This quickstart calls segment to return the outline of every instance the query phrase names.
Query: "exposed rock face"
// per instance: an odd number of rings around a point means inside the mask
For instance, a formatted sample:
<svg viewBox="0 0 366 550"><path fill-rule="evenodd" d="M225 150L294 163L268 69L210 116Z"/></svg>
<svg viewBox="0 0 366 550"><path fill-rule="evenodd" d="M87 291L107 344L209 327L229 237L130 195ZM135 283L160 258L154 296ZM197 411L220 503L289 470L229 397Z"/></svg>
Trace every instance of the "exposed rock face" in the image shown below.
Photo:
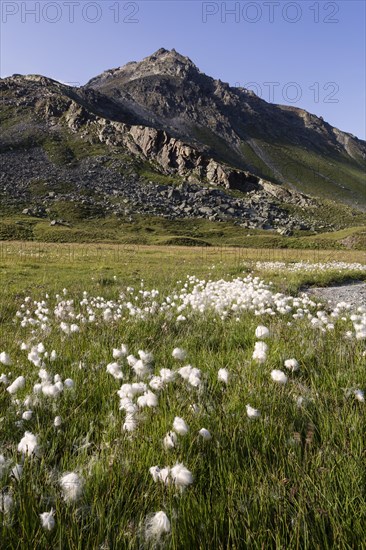
<svg viewBox="0 0 366 550"><path fill-rule="evenodd" d="M142 126L128 126L122 123L111 122L103 119L97 120L98 136L100 141L112 146L123 145L132 153L143 156L147 159L152 159L157 162L166 174L170 173L185 177L192 181L198 182L204 180L211 184L244 191L259 189L260 178L250 173L233 169L203 155L197 150L177 139L171 137L164 131Z"/></svg>

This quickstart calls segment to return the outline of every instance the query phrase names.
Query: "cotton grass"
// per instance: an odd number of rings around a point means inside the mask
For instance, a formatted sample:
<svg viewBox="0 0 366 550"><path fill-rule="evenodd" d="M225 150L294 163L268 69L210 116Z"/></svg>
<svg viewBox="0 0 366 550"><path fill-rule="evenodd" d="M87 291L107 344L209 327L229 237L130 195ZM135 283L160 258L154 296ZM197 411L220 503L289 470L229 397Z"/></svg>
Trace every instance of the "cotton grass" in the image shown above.
<svg viewBox="0 0 366 550"><path fill-rule="evenodd" d="M81 498L83 491L84 483L84 479L75 472L70 472L63 475L60 480L60 484L63 496L65 502L70 503L75 502Z"/></svg>
<svg viewBox="0 0 366 550"><path fill-rule="evenodd" d="M170 533L171 527L170 522L167 516L164 511L159 511L147 517L145 523L145 536L147 540L152 540L158 542L164 534Z"/></svg>
<svg viewBox="0 0 366 550"><path fill-rule="evenodd" d="M336 460L343 443L341 433L336 446L328 434L335 433L332 411L326 411L323 404L336 402L343 421L353 423L346 439L352 441L354 465L359 464L359 437L364 399L363 382L360 358L366 355L362 336L366 323L364 310L351 311L344 303L331 308L318 304L307 296L286 296L252 275L229 280L204 280L192 276L166 296L137 285L137 289L114 288L107 297L83 291L82 299L62 295L38 301L23 300L16 317L19 342L4 344L11 353L14 373L4 372L0 378L5 405L1 427L6 429L0 462L3 501L8 495L12 502L7 506L9 523L29 506L40 518L34 545L57 527L62 530L67 517L69 544L91 547L98 538L100 524L106 527L105 539L117 548L119 544L152 547L173 544L195 548L204 540L212 540L213 547L247 540L247 545L266 544L269 531L290 547L292 539L303 545L303 531L281 530L273 524L273 506L280 500L285 507L293 486L302 488L297 469L296 445L310 479L307 488L310 503L320 496L312 491L313 471L322 476L322 489L331 502L342 503L343 496L327 482L328 454L323 452L321 472L313 458L324 448L330 449ZM231 536L217 528L219 515L234 514L243 507L243 486L248 494L257 494L260 520L248 510L252 529L247 531L241 522L234 523ZM325 542L321 521L311 514L301 526L314 547L319 546L318 529ZM276 478L261 484L262 474L268 470L268 452L276 465ZM329 532L335 533L332 511L323 500ZM338 365L329 353L341 355L350 359L348 368ZM359 511L356 479L353 486L352 512ZM344 543L342 531L348 528L339 509L336 518L344 524L336 533ZM114 521L115 503L119 504L118 529L107 531ZM303 512L295 496L291 501L291 514ZM171 524L165 510L169 509L175 533L170 542ZM214 507L208 505L211 493L217 498ZM313 432L322 433L322 448ZM101 519L95 522L95 502ZM219 499L230 490L230 500ZM182 314L184 327L176 323ZM338 399L343 391L347 399Z"/></svg>
<svg viewBox="0 0 366 550"><path fill-rule="evenodd" d="M49 512L44 512L40 514L40 517L42 528L47 531L51 531L53 530L55 526L54 511L52 510Z"/></svg>

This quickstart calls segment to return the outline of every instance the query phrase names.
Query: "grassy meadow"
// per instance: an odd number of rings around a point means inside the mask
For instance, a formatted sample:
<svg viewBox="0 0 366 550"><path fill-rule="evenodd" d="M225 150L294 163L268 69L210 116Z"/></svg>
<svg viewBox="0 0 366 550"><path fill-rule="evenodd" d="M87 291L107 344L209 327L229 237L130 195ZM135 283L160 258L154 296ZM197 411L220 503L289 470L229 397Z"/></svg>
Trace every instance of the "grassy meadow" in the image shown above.
<svg viewBox="0 0 366 550"><path fill-rule="evenodd" d="M365 310L352 311L341 307L330 310L299 294L307 286L365 279L366 272L353 264L366 264L364 250L346 250L144 246L139 244L67 244L7 241L0 244L0 547L6 549L95 549L103 550L156 548L177 549L366 549L365 449L366 329ZM300 261L326 265L323 269L293 271L290 266ZM284 262L289 266L272 272L256 262ZM71 488L63 476L74 473Z"/></svg>

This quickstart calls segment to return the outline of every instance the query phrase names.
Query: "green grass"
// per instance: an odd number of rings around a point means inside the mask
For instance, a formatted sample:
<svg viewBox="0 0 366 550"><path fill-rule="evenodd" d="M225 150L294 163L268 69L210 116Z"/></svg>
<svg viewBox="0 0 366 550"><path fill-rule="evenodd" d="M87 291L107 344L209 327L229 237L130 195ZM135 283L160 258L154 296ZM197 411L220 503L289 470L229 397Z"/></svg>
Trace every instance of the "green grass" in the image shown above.
<svg viewBox="0 0 366 550"><path fill-rule="evenodd" d="M156 184L174 186L178 186L183 182L184 178L177 175L166 175L161 172L161 168L157 163L145 161L141 161L137 162L135 160L136 170L140 177L141 177Z"/></svg>
<svg viewBox="0 0 366 550"><path fill-rule="evenodd" d="M41 143L50 161L59 166L78 163L80 160L92 157L96 157L108 154L110 152L108 147L104 144L100 143L83 140L68 132L62 130L51 137L47 136Z"/></svg>
<svg viewBox="0 0 366 550"><path fill-rule="evenodd" d="M281 207L296 218L297 216L311 224L315 224L318 228L327 224L332 224L336 230L341 230L348 227L352 227L364 225L366 217L365 213L354 209L344 204L326 199L317 201L316 205L313 206L301 207L291 204L282 204Z"/></svg>
<svg viewBox="0 0 366 550"><path fill-rule="evenodd" d="M268 142L256 128L242 130L258 136L255 140L257 145L264 152L264 160L259 156L248 143L242 142L240 149L241 153L234 151L225 140L205 128L196 127L192 131L196 139L206 144L225 162L235 167L252 171L268 180L278 182L278 178L275 174L276 169L283 177L282 181L295 187L298 191L321 198L352 204L365 205L365 167L363 159L354 160L339 154L328 154L309 151L305 146L296 146L283 143Z"/></svg>
<svg viewBox="0 0 366 550"><path fill-rule="evenodd" d="M334 157L326 157L322 154L309 151L303 148L281 144L273 145L257 139L258 144L263 150L275 168L283 175L285 182L293 185L297 190L310 195L346 203L364 205L365 201L365 186L364 167L362 163L347 159L340 156Z"/></svg>
<svg viewBox="0 0 366 550"><path fill-rule="evenodd" d="M192 136L200 142L210 148L215 157L228 164L242 169L245 168L245 163L239 154L231 148L225 140L209 129L201 126L195 126L191 128Z"/></svg>
<svg viewBox="0 0 366 550"><path fill-rule="evenodd" d="M131 222L128 217L105 216L96 201L95 205L83 205L60 200L56 200L50 204L48 219L35 218L10 212L3 207L4 214L0 223L0 240L31 240L43 242L66 242L75 243L100 242L131 243L145 245L187 244L196 242L200 245L215 246L228 246L248 248L323 249L345 250L349 248L364 250L366 225L359 225L338 231L314 235L299 231L293 237L284 237L273 231L246 229L228 222L214 222L203 219L187 219L171 220L155 217L134 216ZM70 226L50 226L51 219L62 219L70 224ZM365 218L360 216L356 221L362 222ZM44 189L40 183L39 191Z"/></svg>
<svg viewBox="0 0 366 550"><path fill-rule="evenodd" d="M170 176L151 170L146 169L139 171L139 175L148 181L154 183L161 185L167 185L171 186L175 185L176 186L182 183L183 179L178 177Z"/></svg>
<svg viewBox="0 0 366 550"><path fill-rule="evenodd" d="M25 296L41 300L47 292L51 319L56 296L65 286L78 311L83 292L113 300L131 284L138 291L142 278L146 288L158 288L161 297L173 292L177 282L192 273L207 280L243 276L243 262L258 260L363 261L361 251L219 249L214 247L159 247L1 242L0 247L0 323L0 351L6 350L14 360L12 367L2 366L0 373L12 370L12 381L18 374L26 375L26 386L17 396L22 400L32 393L38 370L18 348L21 341L43 342L47 350L56 349L59 358L53 363L45 362L48 372L73 379L76 387L54 400L41 396L32 406L33 418L17 426L22 405L15 405L1 383L0 390L1 453L14 464L22 459L16 449L26 429L38 435L42 451L41 458L26 458L20 483L6 473L0 482L0 491L11 491L15 505L10 515L0 514L2 548L124 549L153 547L144 540L142 525L148 514L164 509L171 522L171 533L163 537L159 547L173 549L211 548L362 549L366 515L362 434L366 432L364 405L345 393L348 388L365 387L364 342L343 339L351 323L339 320L334 330L322 334L310 328L306 320L289 323L291 316L255 316L249 312L223 320L213 313L194 315L189 322L180 324L160 314L150 319L81 325L80 332L66 338L52 320L50 334L37 331L30 340L32 327L22 328L13 319ZM187 362L202 370L203 391L177 381L160 393L158 409L145 411L133 436L122 430L124 419L116 392L121 384L106 373L106 365L112 361L112 349L124 342L135 355L140 348L154 352L154 370L179 367L170 354L177 345L188 351ZM171 465L181 461L193 473L194 481L183 493L153 482L148 469L154 465ZM86 480L82 500L69 505L63 501L58 481L61 474L76 470ZM265 324L270 330L268 360L261 366L251 360L257 324ZM183 417L191 430L171 452L163 449L162 440L177 415ZM271 369L283 367L283 360L296 356L301 368L283 388L270 380ZM309 275L285 273L274 278L274 287L285 291L298 289ZM56 528L49 534L40 528L39 513L55 509ZM245 404L261 409L261 418L252 422L246 417ZM227 387L217 381L218 368L228 368L231 378ZM212 440L204 442L196 434L202 426L211 431ZM57 413L64 422L58 431L52 426ZM314 273L313 283L323 283L326 275ZM295 405L299 395L308 400L302 407ZM194 414L189 405L197 403L200 411ZM338 274L328 275L328 284Z"/></svg>
<svg viewBox="0 0 366 550"><path fill-rule="evenodd" d="M240 148L244 158L247 164L247 169L254 172L263 178L267 180L276 182L277 179L270 167L259 157L248 143L242 141Z"/></svg>
<svg viewBox="0 0 366 550"><path fill-rule="evenodd" d="M17 110L15 110L13 106L9 105L2 104L0 112L0 121L2 132L6 130L17 124L21 123L24 119L24 113L20 114Z"/></svg>

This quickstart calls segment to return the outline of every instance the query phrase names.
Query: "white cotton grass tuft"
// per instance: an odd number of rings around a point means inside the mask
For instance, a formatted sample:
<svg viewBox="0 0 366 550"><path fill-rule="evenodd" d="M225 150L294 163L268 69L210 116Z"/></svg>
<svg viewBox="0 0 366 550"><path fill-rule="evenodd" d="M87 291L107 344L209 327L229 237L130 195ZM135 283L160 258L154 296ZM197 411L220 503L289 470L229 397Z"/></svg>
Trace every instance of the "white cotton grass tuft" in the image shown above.
<svg viewBox="0 0 366 550"><path fill-rule="evenodd" d="M62 423L62 417L60 416L56 416L54 419L54 426L56 427L60 427Z"/></svg>
<svg viewBox="0 0 366 550"><path fill-rule="evenodd" d="M165 368L161 368L159 373L160 375L160 379L162 380L163 384L166 384L174 381L176 377L177 373L174 371L170 369Z"/></svg>
<svg viewBox="0 0 366 550"><path fill-rule="evenodd" d="M119 359L123 357L127 356L128 350L126 345L122 344L123 345L119 348L114 348L113 351L113 358L115 359Z"/></svg>
<svg viewBox="0 0 366 550"><path fill-rule="evenodd" d="M111 362L113 363L109 363L106 368L107 372L112 375L115 379L122 379L124 378L123 374L121 370L121 366L116 362Z"/></svg>
<svg viewBox="0 0 366 550"><path fill-rule="evenodd" d="M284 361L284 366L289 370L293 372L299 370L299 365L297 360L293 358L292 358Z"/></svg>
<svg viewBox="0 0 366 550"><path fill-rule="evenodd" d="M198 433L204 440L210 440L212 438L211 434L208 429L202 428L201 428Z"/></svg>
<svg viewBox="0 0 366 550"><path fill-rule="evenodd" d="M173 358L179 360L179 361L183 361L186 357L186 351L180 348L174 348L172 354Z"/></svg>
<svg viewBox="0 0 366 550"><path fill-rule="evenodd" d="M159 481L165 485L169 485L173 483L177 487L183 489L187 486L193 483L193 477L191 472L181 463L177 463L171 468L168 466L161 469L157 466L150 467L149 471L155 483Z"/></svg>
<svg viewBox="0 0 366 550"><path fill-rule="evenodd" d="M151 388L157 391L161 390L164 386L164 382L160 376L153 376L150 381L149 384Z"/></svg>
<svg viewBox="0 0 366 550"><path fill-rule="evenodd" d="M43 343L41 343L43 342L39 343L36 347L37 352L40 354L46 353L44 352L46 351Z"/></svg>
<svg viewBox="0 0 366 550"><path fill-rule="evenodd" d="M146 405L151 408L153 408L158 406L158 398L154 393L149 390L148 391L144 393L144 396L146 401Z"/></svg>
<svg viewBox="0 0 366 550"><path fill-rule="evenodd" d="M178 371L179 375L191 385L194 387L196 387L200 386L201 382L200 378L201 376L201 371L197 368L190 366L192 365L187 365L183 367L181 367Z"/></svg>
<svg viewBox="0 0 366 550"><path fill-rule="evenodd" d="M256 338L261 339L263 339L269 337L270 333L269 329L266 327L262 325L260 325L256 328L255 333Z"/></svg>
<svg viewBox="0 0 366 550"><path fill-rule="evenodd" d="M137 358L133 355L131 354L127 356L127 362L130 367L133 367L136 362L137 362Z"/></svg>
<svg viewBox="0 0 366 550"><path fill-rule="evenodd" d="M18 451L25 455L31 456L32 455L39 456L40 452L40 448L39 448L37 436L28 431L26 431L23 437L18 445Z"/></svg>
<svg viewBox="0 0 366 550"><path fill-rule="evenodd" d="M178 434L183 436L187 434L189 430L189 428L183 418L179 417L175 417L173 423L173 428Z"/></svg>
<svg viewBox="0 0 366 550"><path fill-rule="evenodd" d="M365 396L363 391L359 389L355 389L357 390L354 390L355 399L360 402L364 403L365 401Z"/></svg>
<svg viewBox="0 0 366 550"><path fill-rule="evenodd" d="M169 533L171 529L170 521L164 511L159 511L147 517L145 521L145 535L146 539L155 541L157 542L165 534Z"/></svg>
<svg viewBox="0 0 366 550"><path fill-rule="evenodd" d="M55 385L55 386L60 393L63 391L64 387L64 385L62 381L61 380L57 380L54 385ZM65 387L67 387L66 385Z"/></svg>
<svg viewBox="0 0 366 550"><path fill-rule="evenodd" d="M252 419L257 418L259 418L261 414L259 410L254 408L248 404L247 403L246 408L247 416Z"/></svg>
<svg viewBox="0 0 366 550"><path fill-rule="evenodd" d="M147 387L145 383L141 382L136 382L131 384L125 383L127 384L122 384L121 388L117 392L117 393L121 399L126 398L132 399L135 395L143 393L147 391Z"/></svg>
<svg viewBox="0 0 366 550"><path fill-rule="evenodd" d="M74 472L63 474L60 480L60 484L62 491L64 500L67 502L74 502L78 500L82 496L83 490L84 482L83 478Z"/></svg>
<svg viewBox="0 0 366 550"><path fill-rule="evenodd" d="M143 378L149 374L150 374L150 364L140 359L135 362L132 367L135 373L138 378Z"/></svg>
<svg viewBox="0 0 366 550"><path fill-rule="evenodd" d="M119 410L123 410L127 413L125 414L130 414L132 415L136 413L138 409L138 406L134 404L131 398L129 397L121 397L120 401Z"/></svg>
<svg viewBox="0 0 366 550"><path fill-rule="evenodd" d="M218 372L218 380L223 383L228 384L229 378L229 373L227 369L223 368L220 368Z"/></svg>
<svg viewBox="0 0 366 550"><path fill-rule="evenodd" d="M157 466L153 466L149 468L149 471L151 475L152 476L155 483L160 479L160 468Z"/></svg>
<svg viewBox="0 0 366 550"><path fill-rule="evenodd" d="M131 432L135 430L137 426L137 423L134 414L130 413L127 413L125 419L125 421L123 425L123 430L126 431Z"/></svg>
<svg viewBox="0 0 366 550"><path fill-rule="evenodd" d="M40 514L41 524L43 529L47 531L51 531L55 526L54 511L52 508L50 512L44 512Z"/></svg>
<svg viewBox="0 0 366 550"><path fill-rule="evenodd" d="M46 370L47 369L41 369L39 370L38 375L40 379L44 382L50 381L51 379L50 375L49 374Z"/></svg>
<svg viewBox="0 0 366 550"><path fill-rule="evenodd" d="M266 361L267 357L267 353L268 347L266 343L262 341L259 341L255 343L255 346L254 351L252 357L252 358L258 362L258 363L262 364Z"/></svg>
<svg viewBox="0 0 366 550"><path fill-rule="evenodd" d="M185 380L189 380L189 378L192 373L192 371L193 367L191 365L187 365L183 367L181 367L178 371L179 375Z"/></svg>
<svg viewBox="0 0 366 550"><path fill-rule="evenodd" d="M31 419L33 414L33 411L31 410L26 410L28 411L24 411L22 415L22 419L27 421Z"/></svg>
<svg viewBox="0 0 366 550"><path fill-rule="evenodd" d="M44 395L50 397L58 397L60 393L61 393L63 389L63 385L58 383L55 384L45 383L41 385L41 390Z"/></svg>
<svg viewBox="0 0 366 550"><path fill-rule="evenodd" d="M174 484L179 487L183 488L193 483L193 477L191 472L181 463L177 463L174 467L171 468L170 475Z"/></svg>
<svg viewBox="0 0 366 550"><path fill-rule="evenodd" d="M10 366L12 363L11 359L9 355L9 354L4 351L0 353L0 363L1 363L6 366Z"/></svg>
<svg viewBox="0 0 366 550"><path fill-rule="evenodd" d="M201 373L199 369L195 368L193 368L191 373L188 379L188 383L192 386L197 388L198 387L201 385L201 378L200 380Z"/></svg>
<svg viewBox="0 0 366 550"><path fill-rule="evenodd" d="M278 383L283 385L287 383L288 379L288 378L282 370L275 369L271 371L271 376L272 380Z"/></svg>
<svg viewBox="0 0 366 550"><path fill-rule="evenodd" d="M174 431L171 431L167 433L163 440L163 445L166 450L168 450L174 448L178 440L177 435Z"/></svg>
<svg viewBox="0 0 366 550"><path fill-rule="evenodd" d="M149 390L142 395L143 396L138 397L137 402L138 407L142 408L146 406L152 408L157 407L158 403L158 399L156 395L152 392Z"/></svg>
<svg viewBox="0 0 366 550"><path fill-rule="evenodd" d="M40 363L42 362L36 347L32 347L30 351L27 356L29 361L33 363L33 364L38 367L42 364Z"/></svg>
<svg viewBox="0 0 366 550"><path fill-rule="evenodd" d="M23 389L25 385L25 380L24 376L20 376L16 378L11 385L7 387L7 391L11 394L15 394L18 390Z"/></svg>
<svg viewBox="0 0 366 550"><path fill-rule="evenodd" d="M144 350L139 350L138 353L139 356L141 361L147 365L149 365L152 363L153 359L153 354L149 352L145 352Z"/></svg>

